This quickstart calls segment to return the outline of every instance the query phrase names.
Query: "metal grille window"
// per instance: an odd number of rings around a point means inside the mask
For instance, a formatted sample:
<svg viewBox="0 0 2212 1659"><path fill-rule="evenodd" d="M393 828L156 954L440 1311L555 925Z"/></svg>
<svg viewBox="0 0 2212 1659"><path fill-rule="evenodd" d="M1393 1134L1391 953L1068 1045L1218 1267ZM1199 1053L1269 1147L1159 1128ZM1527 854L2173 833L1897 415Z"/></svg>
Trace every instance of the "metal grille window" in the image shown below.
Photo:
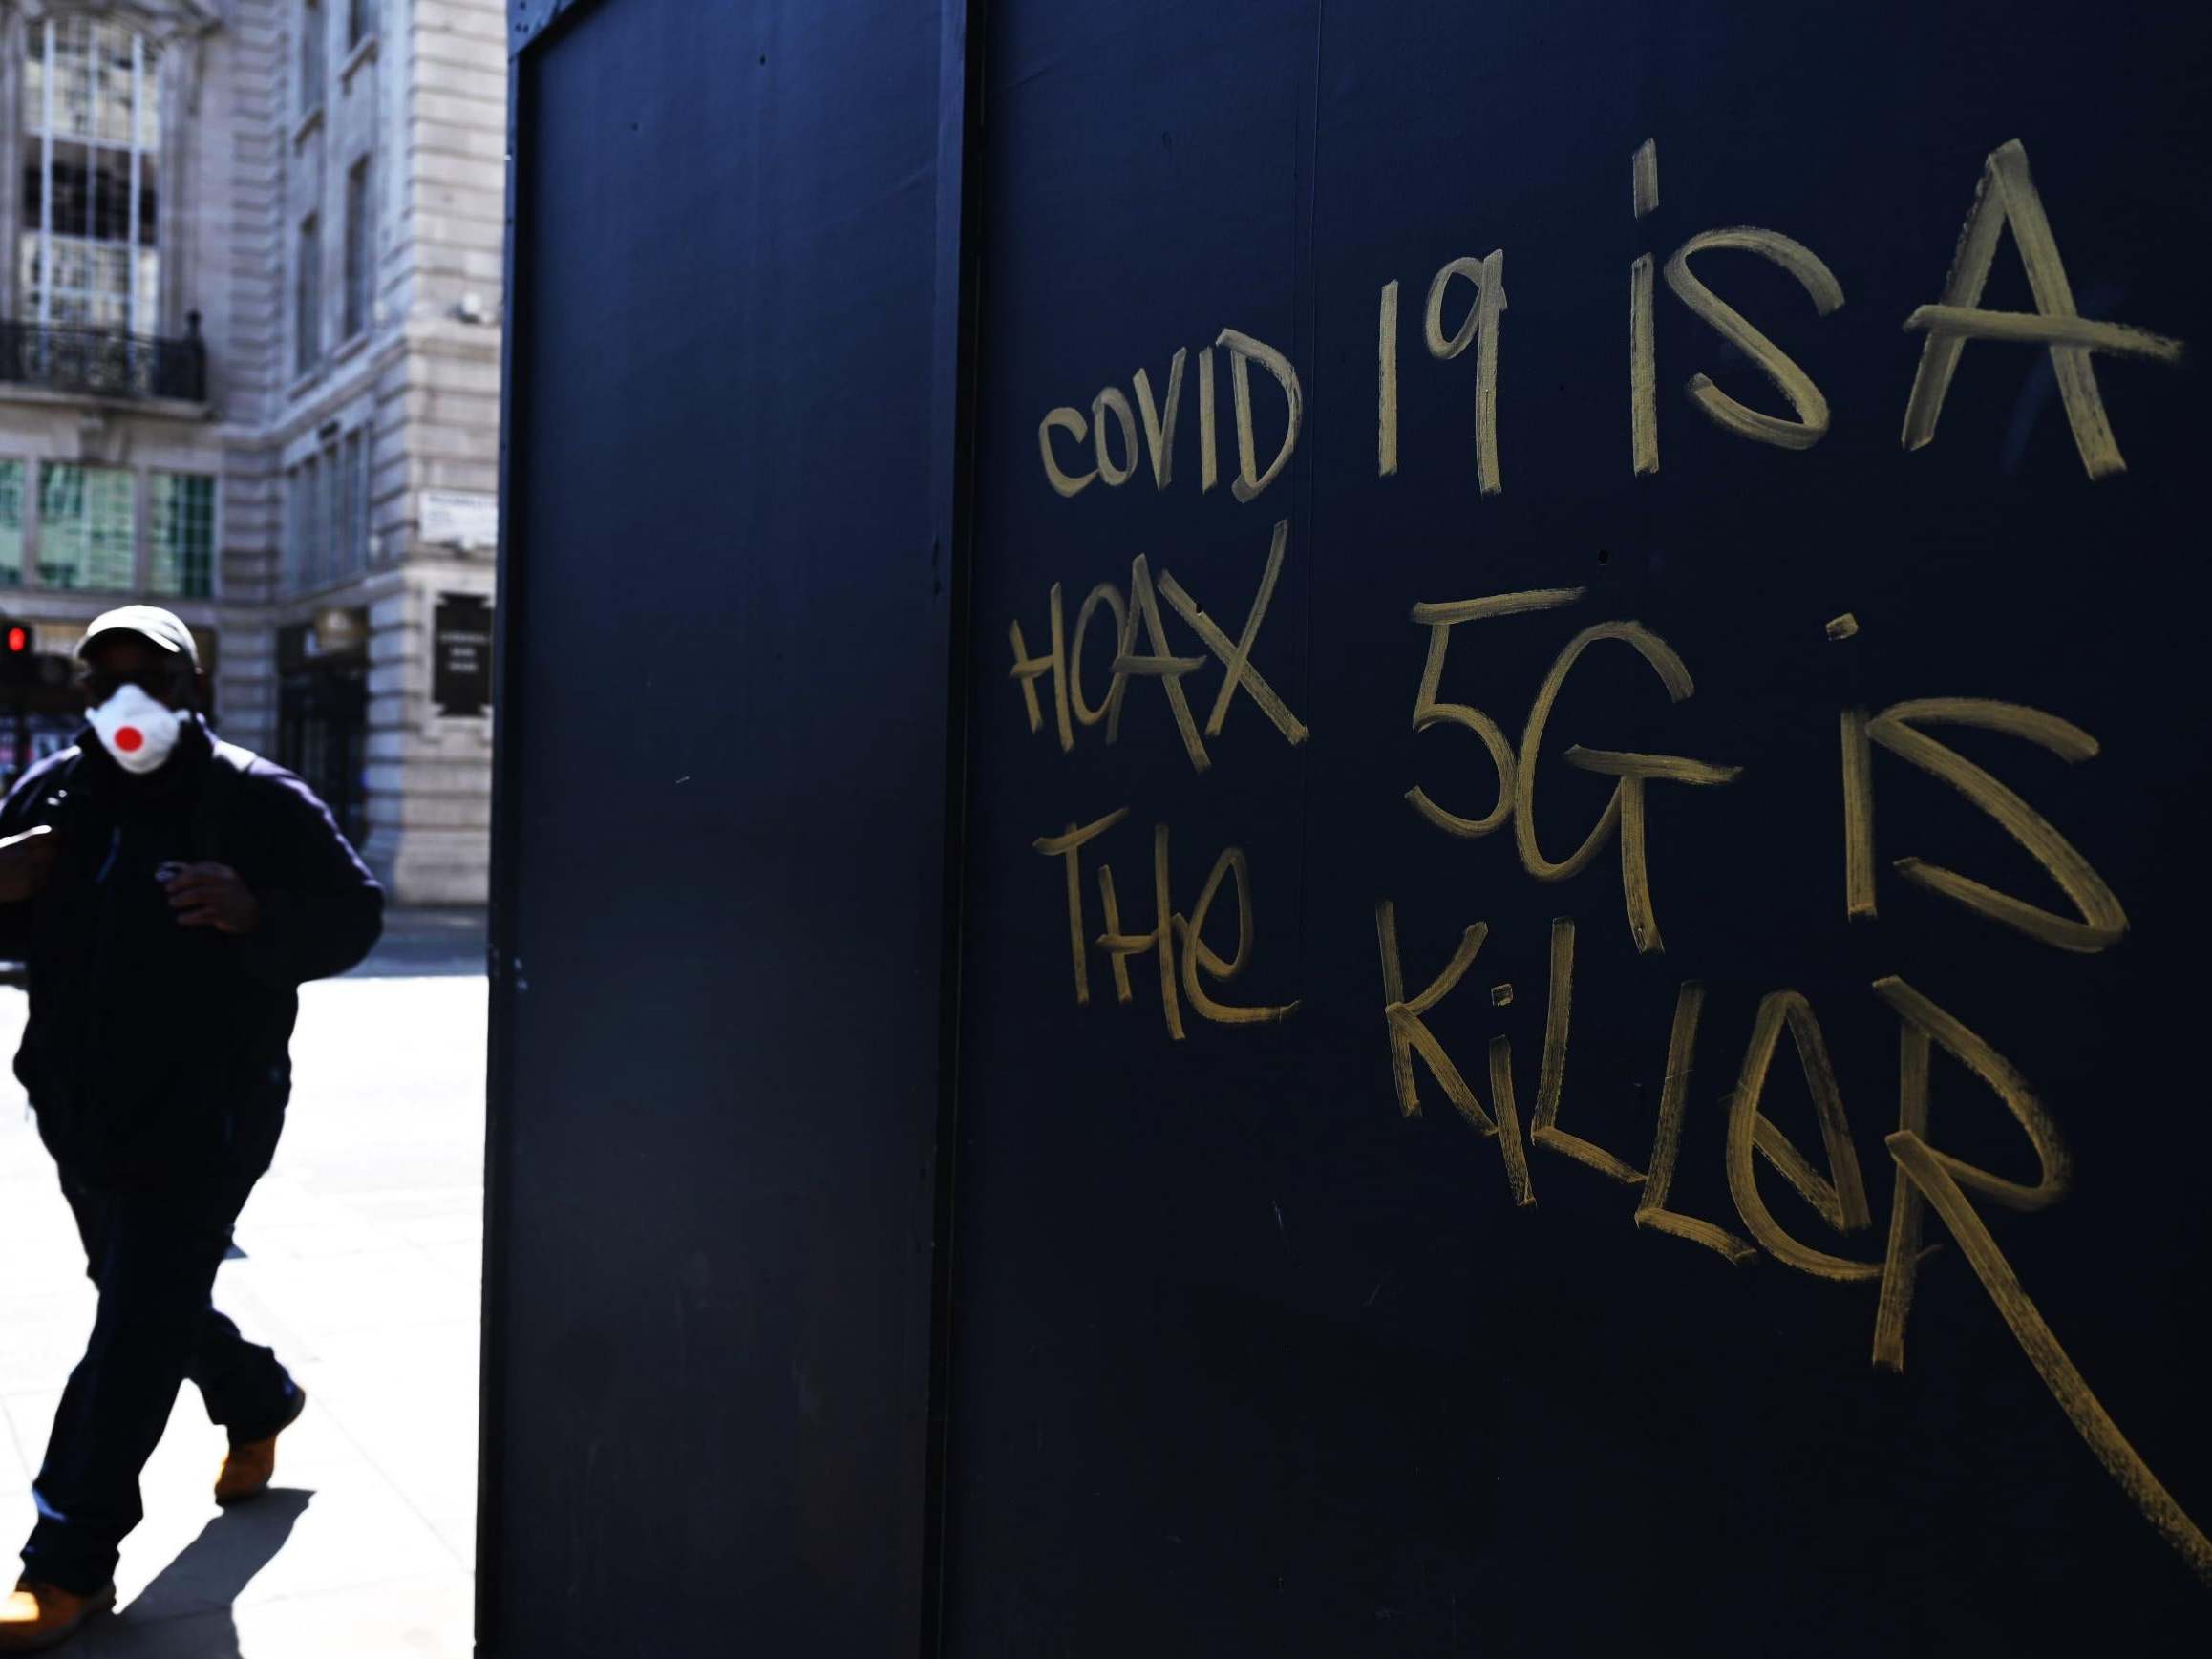
<svg viewBox="0 0 2212 1659"><path fill-rule="evenodd" d="M315 215L309 215L301 223L296 258L296 294L295 299L296 370L303 374L314 368L321 358L321 252L319 222Z"/></svg>
<svg viewBox="0 0 2212 1659"><path fill-rule="evenodd" d="M0 461L0 584L14 585L21 584L23 573L25 484L26 465L20 460Z"/></svg>
<svg viewBox="0 0 2212 1659"><path fill-rule="evenodd" d="M300 11L299 109L303 117L323 105L325 91L325 16L320 0L302 0Z"/></svg>
<svg viewBox="0 0 2212 1659"><path fill-rule="evenodd" d="M158 472L149 476L149 591L158 595L208 598L213 591L215 479L211 476Z"/></svg>
<svg viewBox="0 0 2212 1659"><path fill-rule="evenodd" d="M371 274L373 255L369 158L363 157L349 169L346 184L346 217L344 322L344 338L351 339L362 333L370 322Z"/></svg>
<svg viewBox="0 0 2212 1659"><path fill-rule="evenodd" d="M141 36L121 25L70 12L29 22L23 82L26 137L22 222L19 232L19 283L28 313L41 324L84 324L134 333L153 332L159 313L159 51Z"/></svg>
<svg viewBox="0 0 2212 1659"><path fill-rule="evenodd" d="M117 591L135 586L135 478L129 470L48 461L41 473L39 582L49 587Z"/></svg>

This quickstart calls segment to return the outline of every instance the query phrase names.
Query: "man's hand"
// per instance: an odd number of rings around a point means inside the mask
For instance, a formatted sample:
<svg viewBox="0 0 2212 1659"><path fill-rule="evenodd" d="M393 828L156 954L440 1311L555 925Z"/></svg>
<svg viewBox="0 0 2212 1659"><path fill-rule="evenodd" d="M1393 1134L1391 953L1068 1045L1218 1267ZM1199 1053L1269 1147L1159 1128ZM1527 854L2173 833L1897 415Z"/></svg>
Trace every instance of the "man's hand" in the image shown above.
<svg viewBox="0 0 2212 1659"><path fill-rule="evenodd" d="M34 897L45 888L58 851L58 841L50 825L38 825L0 840L0 903L16 903Z"/></svg>
<svg viewBox="0 0 2212 1659"><path fill-rule="evenodd" d="M177 912L181 926L211 926L226 934L247 934L257 927L261 911L257 901L236 871L217 862L185 863L165 884L171 905Z"/></svg>

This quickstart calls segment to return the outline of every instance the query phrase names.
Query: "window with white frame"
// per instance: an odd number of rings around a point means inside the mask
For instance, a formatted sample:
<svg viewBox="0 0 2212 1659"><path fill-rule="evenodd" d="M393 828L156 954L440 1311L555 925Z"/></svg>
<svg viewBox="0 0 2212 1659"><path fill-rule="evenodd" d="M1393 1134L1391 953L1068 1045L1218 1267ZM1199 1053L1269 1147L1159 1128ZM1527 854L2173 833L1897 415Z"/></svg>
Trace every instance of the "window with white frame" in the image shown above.
<svg viewBox="0 0 2212 1659"><path fill-rule="evenodd" d="M123 592L136 585L136 478L129 469L48 461L41 466L38 578L42 585L53 588Z"/></svg>
<svg viewBox="0 0 2212 1659"><path fill-rule="evenodd" d="M19 460L0 460L0 585L19 585L23 577L26 462Z"/></svg>
<svg viewBox="0 0 2212 1659"><path fill-rule="evenodd" d="M216 478L212 474L8 458L0 458L0 586L34 585L62 591L130 592L196 599L214 597L216 570ZM37 545L35 571L28 568L26 549L34 533Z"/></svg>
<svg viewBox="0 0 2212 1659"><path fill-rule="evenodd" d="M74 324L143 333L156 331L159 308L160 113L157 48L140 34L118 24L74 11L29 21L22 90L25 136L23 217L19 231L20 289L27 315L43 325Z"/></svg>
<svg viewBox="0 0 2212 1659"><path fill-rule="evenodd" d="M152 595L201 598L212 597L214 573L215 479L207 475L155 471L148 475L148 550L147 589Z"/></svg>

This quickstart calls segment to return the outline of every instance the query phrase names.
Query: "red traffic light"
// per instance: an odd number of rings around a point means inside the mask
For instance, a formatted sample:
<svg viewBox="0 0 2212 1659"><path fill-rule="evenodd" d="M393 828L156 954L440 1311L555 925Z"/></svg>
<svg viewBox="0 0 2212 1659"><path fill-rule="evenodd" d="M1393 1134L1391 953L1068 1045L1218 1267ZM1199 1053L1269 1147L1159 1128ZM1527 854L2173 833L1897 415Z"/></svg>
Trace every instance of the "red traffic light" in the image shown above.
<svg viewBox="0 0 2212 1659"><path fill-rule="evenodd" d="M21 655L29 650L31 642L28 630L21 626L11 626L6 629L5 641L7 653L11 655Z"/></svg>

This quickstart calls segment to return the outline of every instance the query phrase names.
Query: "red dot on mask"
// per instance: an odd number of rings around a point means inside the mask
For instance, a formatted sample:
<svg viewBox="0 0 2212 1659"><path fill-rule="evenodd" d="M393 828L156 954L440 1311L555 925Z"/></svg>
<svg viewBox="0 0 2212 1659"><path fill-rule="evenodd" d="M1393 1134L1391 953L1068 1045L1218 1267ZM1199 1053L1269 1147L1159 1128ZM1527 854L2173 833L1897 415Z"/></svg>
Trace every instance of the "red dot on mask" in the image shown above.
<svg viewBox="0 0 2212 1659"><path fill-rule="evenodd" d="M139 731L136 727L125 726L118 729L115 735L116 747L126 754L135 753L142 747L144 740Z"/></svg>

